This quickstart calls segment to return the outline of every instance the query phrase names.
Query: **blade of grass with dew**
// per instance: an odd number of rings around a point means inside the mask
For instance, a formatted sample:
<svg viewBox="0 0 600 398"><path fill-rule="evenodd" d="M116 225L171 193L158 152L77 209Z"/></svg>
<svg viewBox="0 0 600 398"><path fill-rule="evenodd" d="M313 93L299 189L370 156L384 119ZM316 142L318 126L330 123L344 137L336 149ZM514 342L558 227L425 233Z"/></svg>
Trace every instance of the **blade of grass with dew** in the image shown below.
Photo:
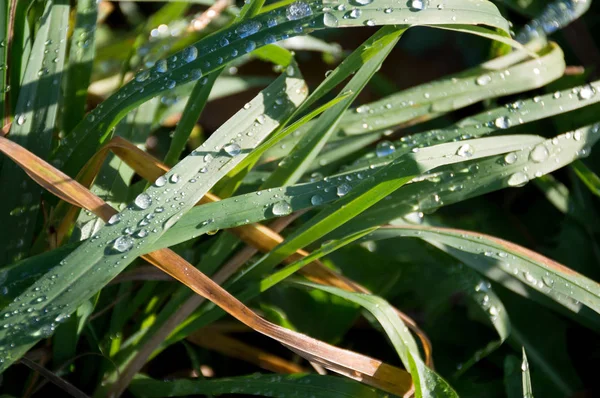
<svg viewBox="0 0 600 398"><path fill-rule="evenodd" d="M383 328L387 336L390 340L406 369L410 371L414 384L416 397L459 397L456 393L444 379L424 364L416 342L408 329L388 302L378 296L349 292L336 288L317 284L297 279L292 282L299 286L321 290L343 298L359 305L372 314Z"/></svg>
<svg viewBox="0 0 600 398"><path fill-rule="evenodd" d="M592 84L573 88L525 100L519 100L504 107L499 107L464 119L455 124L445 128L432 130L404 137L394 143L393 156L412 151L422 147L453 140L480 137L494 132L506 130L512 127L521 125L596 104L600 101L600 95L594 95L600 88L600 81ZM369 153L346 170L365 167L365 164L376 165L386 161L386 156L377 156L377 151ZM581 132L577 131L570 135L577 141L581 139ZM464 149L468 158L470 151L467 143ZM581 155L585 155L586 151L580 147ZM545 157L542 152L540 156Z"/></svg>
<svg viewBox="0 0 600 398"><path fill-rule="evenodd" d="M572 22L577 19L587 11L591 5L591 1L575 1L555 0L546 5L543 11L518 32L516 38L519 42L524 43L537 38L545 36L565 27ZM515 4L520 10L524 4ZM514 0L509 0L509 4L513 3L513 7L515 7Z"/></svg>
<svg viewBox="0 0 600 398"><path fill-rule="evenodd" d="M254 192L198 207L191 210L185 218L168 232L153 246L152 250L176 244L211 230L228 228L289 214L294 211L329 204L327 214L335 214L335 210L347 202L347 194L353 193L362 186L361 192L367 191L373 186L390 186L409 181L426 170L442 165L461 162L462 157L455 154L462 144L458 143L451 143L429 148L397 158L386 166L365 169L351 173L334 176L325 180L312 183ZM478 145L483 152L474 154L472 159L480 158L527 148L543 142L542 137L530 136L506 136L473 140L474 145ZM355 205L358 209L331 216L342 223L374 204L362 197ZM201 224L206 217L210 217L211 223ZM324 229L317 233L309 236L323 236ZM392 180L381 178L385 175L394 176ZM388 196L378 191L377 196ZM378 174L382 181L374 180ZM214 210L226 208L226 212ZM297 248L307 246L307 242Z"/></svg>
<svg viewBox="0 0 600 398"><path fill-rule="evenodd" d="M308 7L304 14L287 18L285 10L280 9L253 18L208 37L176 54L167 60L159 60L152 69L143 71L99 106L83 121L75 128L55 154L55 158L59 165L68 161L64 168L67 173L72 173L80 168L86 160L95 150L99 142L103 142L110 134L110 130L129 110L155 96L178 85L199 79L204 75L221 68L228 62L265 44L277 36L298 34L294 29L308 30L310 25L318 20L319 14Z"/></svg>
<svg viewBox="0 0 600 398"><path fill-rule="evenodd" d="M168 60L160 60L153 69L139 73L134 80L128 83L104 103L93 111L89 121L85 120L77 126L54 155L57 164L63 165L68 161L65 169L68 174L72 174L82 166L85 160L91 156L98 144L105 140L110 133L110 129L131 109L152 97L179 84L191 81L220 68L225 63L266 44L274 42L283 37L287 38L327 27L326 19L321 9L321 1L308 3L300 2L262 14L210 36L176 54ZM496 14L482 13L481 19L475 22L490 25L507 32L507 23L494 7ZM450 23L470 23L461 19L454 21L451 14L441 10L436 21ZM398 23L403 14L410 11L397 12L394 21L385 21L393 24ZM481 0L471 5L471 9L480 9L483 4L489 2ZM385 5L383 1L377 0L370 6ZM494 25L498 20L503 21L499 26Z"/></svg>
<svg viewBox="0 0 600 398"><path fill-rule="evenodd" d="M362 105L352 110L346 111L340 122L339 129L331 138L329 145L340 140L350 140L348 136L370 134L381 130L380 136L373 135L367 142L374 141L389 129L412 120L419 121L427 120L485 99L512 94L542 86L561 76L564 71L565 65L562 50L553 43L538 51L540 58L536 60L527 60L526 53L516 52L487 62L476 68L430 83L397 93L372 103ZM329 164L354 151L351 146L340 143L339 148L336 146L330 149L326 147L311 170L322 163ZM289 136L284 142L289 149L304 137L304 132L313 125L305 127L298 135ZM290 150L277 147L266 155L277 159L287 154ZM531 73L536 67L540 74ZM406 137L404 141L411 141Z"/></svg>
<svg viewBox="0 0 600 398"><path fill-rule="evenodd" d="M545 140L538 145L534 145L505 155L456 166L442 167L434 173L410 184L389 196L385 202L381 202L349 222L348 227L353 231L353 222L364 227L386 224L412 213L434 210L442 206L462 201L468 198L505 188L522 186L532 179L554 171L567 165L580 156L585 147L588 151L600 138L600 125L595 124ZM338 233L345 234L343 226ZM463 141L464 146L470 141Z"/></svg>
<svg viewBox="0 0 600 398"><path fill-rule="evenodd" d="M238 394L255 395L278 398L283 398L295 395L318 398L348 398L352 397L371 398L382 398L389 396L378 390L366 386L352 380L330 376L297 374L293 375L282 375L256 374L255 375L211 380L177 380L168 382L141 377L134 379L129 390L137 397L172 397L194 395L207 395Z"/></svg>
<svg viewBox="0 0 600 398"><path fill-rule="evenodd" d="M62 127L67 134L84 118L87 95L87 91L91 80L92 69L95 52L95 44L96 22L98 14L98 4L96 0L79 0L77 3L75 25L71 38L68 66L65 78L65 85L63 105L64 109L63 112Z"/></svg>
<svg viewBox="0 0 600 398"><path fill-rule="evenodd" d="M474 365L482 359L488 356L502 345L510 335L512 329L510 320L504 305L492 288L491 284L487 280L483 280L479 274L469 268L462 267L458 268L451 278L454 285L463 293L469 297L470 301L476 305L479 311L494 328L498 335L499 339L491 341L484 347L476 351L472 356L462 363L459 369L454 373L453 378L460 377Z"/></svg>
<svg viewBox="0 0 600 398"><path fill-rule="evenodd" d="M11 5L9 0L0 0L0 43L4 43L4 45L0 47L0 64L6 66L8 63L8 47L6 44L8 40L10 23L9 18ZM9 81L7 73L7 68L3 67L0 71L0 122L3 126L7 124L5 118L5 111L9 109L6 102L6 93L10 90L6 90L9 85Z"/></svg>
<svg viewBox="0 0 600 398"><path fill-rule="evenodd" d="M522 349L522 362L521 366L522 376L523 394L523 398L533 398L532 384L531 383L529 365L524 346Z"/></svg>
<svg viewBox="0 0 600 398"><path fill-rule="evenodd" d="M51 334L57 324L64 320L79 304L93 295L123 269L183 216L209 189L217 181L248 153L252 147L265 138L305 98L305 83L301 78L282 75L269 87L249 103L249 107L240 111L227 122L204 144L174 167L168 175L160 179L144 193L140 194L132 204L108 223L91 239L85 242L58 264L48 273L36 281L2 311L0 322L11 326L0 329L0 346L3 350L4 361L0 366L0 370L4 370L40 339ZM19 304L23 299L31 303L26 313ZM264 124L256 126L254 122L258 116L264 117ZM128 225L134 230L134 236L123 232Z"/></svg>
<svg viewBox="0 0 600 398"><path fill-rule="evenodd" d="M57 115L61 81L64 72L69 6L67 0L57 0L47 4L44 12L46 16L37 33L17 103L15 120L10 131L11 140L28 149L44 159L50 152ZM4 204L0 218L4 226L0 232L0 238L4 243L0 252L0 263L5 264L23 258L31 248L35 225L39 214L41 193L40 187L33 183L19 167L11 162L5 162L0 173L0 183L4 186L12 188L4 194Z"/></svg>
<svg viewBox="0 0 600 398"><path fill-rule="evenodd" d="M383 239L404 236L416 237L424 240L455 257L469 266L493 280L499 281L503 278L513 278L521 282L517 286L525 285L547 296L563 306L576 313L584 311L585 306L600 314L600 285L592 280L548 258L510 242L497 238L479 233L449 228L417 226L394 226L383 228L373 233L368 239Z"/></svg>
<svg viewBox="0 0 600 398"><path fill-rule="evenodd" d="M556 44L552 43L538 51L539 59L522 59L527 55L517 52L484 63L478 67L445 78L431 83L412 88L360 107L353 112L348 112L340 124L340 132L347 135L361 134L367 131L386 129L415 118L432 113L434 117L475 103L486 99L509 95L541 87L562 76L565 66L563 51ZM532 72L536 67L539 73Z"/></svg>
<svg viewBox="0 0 600 398"><path fill-rule="evenodd" d="M13 20L13 34L11 48L11 53L17 55L10 58L9 75L10 94L6 96L10 99L9 107L12 112L15 108L22 82L30 55L33 41L31 25L29 25L28 14L35 0L12 2L11 4L15 9L15 16ZM36 15L32 12L32 16L40 17L42 15Z"/></svg>
<svg viewBox="0 0 600 398"><path fill-rule="evenodd" d="M219 75L219 72L213 72L208 76L197 81L188 99L180 120L177 124L169 149L165 157L164 162L166 165L171 167L177 163L184 149L192 129L199 118L206 104L213 86Z"/></svg>
<svg viewBox="0 0 600 398"><path fill-rule="evenodd" d="M124 207L134 191L130 183L136 172L117 156L110 154L98 174L91 188L92 192L106 201L112 208L119 209ZM150 133L151 127L160 103L157 98L143 104L128 114L126 118L122 119L115 128L115 136L121 137L138 146L144 145ZM81 211L76 222L76 233L71 236L71 240L83 240L91 238L105 223L91 212ZM56 221L62 219L65 215L57 210L53 216ZM60 209L68 211L67 207Z"/></svg>
<svg viewBox="0 0 600 398"><path fill-rule="evenodd" d="M597 196L600 196L600 178L592 171L580 160L575 160L571 165L576 174L579 178L586 186L590 192ZM587 153L587 152L583 154L584 157Z"/></svg>
<svg viewBox="0 0 600 398"><path fill-rule="evenodd" d="M382 28L366 41L364 46L361 46L344 59L341 64L325 77L325 78L296 111L290 116L289 120L293 120L300 115L312 105L348 77L352 75L374 56L378 54L377 48L372 47L374 43L382 39L385 35L389 34L390 28ZM285 125L275 132L270 139L258 148L243 162L229 174L230 180L221 184L217 191L219 196L226 197L230 196L237 188L246 174L259 160L264 153L294 131L288 128L285 132L281 131ZM351 93L343 93L336 97L341 100L344 96L351 95Z"/></svg>
<svg viewBox="0 0 600 398"><path fill-rule="evenodd" d="M375 54L372 58L365 62L343 89L341 93L351 93L348 97L323 113L310 130L292 151L288 157L281 162L277 168L263 185L264 188L271 188L279 186L290 185L297 182L325 144L329 137L335 130L343 113L357 97L393 49L406 29L391 27L384 27L378 32L381 36L376 40L372 41L371 47Z"/></svg>

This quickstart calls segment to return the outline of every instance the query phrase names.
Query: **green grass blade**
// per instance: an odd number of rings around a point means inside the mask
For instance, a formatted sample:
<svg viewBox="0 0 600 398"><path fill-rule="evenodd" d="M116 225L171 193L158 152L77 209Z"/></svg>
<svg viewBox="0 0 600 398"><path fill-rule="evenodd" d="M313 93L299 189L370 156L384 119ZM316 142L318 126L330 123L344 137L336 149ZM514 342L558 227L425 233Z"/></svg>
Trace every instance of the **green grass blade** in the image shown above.
<svg viewBox="0 0 600 398"><path fill-rule="evenodd" d="M484 0L453 0L450 4L443 0L436 0L402 3L386 0L375 0L365 5L348 0L335 3L337 7L333 6L334 2L328 0L323 3L332 6L327 12L324 22L331 27L346 27L384 24L427 25L456 24L461 25L484 25L498 29L508 35L509 29L507 21L502 17L497 8L492 2Z"/></svg>
<svg viewBox="0 0 600 398"><path fill-rule="evenodd" d="M600 285L592 280L581 275L527 249L497 238L473 232L448 228L437 228L418 226L396 226L376 231L370 239L380 239L396 236L409 236L423 239L460 260L491 279L499 281L503 278L513 278L523 283L514 286L527 286L545 295L574 312L580 312L584 305L600 314Z"/></svg>
<svg viewBox="0 0 600 398"><path fill-rule="evenodd" d="M431 211L441 206L463 201L467 199L500 189L520 186L537 177L554 171L569 164L581 155L583 149L585 154L600 138L600 125L592 125L540 142L541 146L524 147L520 150L505 155L479 161L467 165L463 164L456 167L444 167L428 177L410 184L397 192L391 194L388 200L374 206L348 224L348 231L356 229L354 223L364 228L388 223L412 213ZM340 229L339 233L346 234L345 227ZM537 147L536 155L532 156L532 150ZM549 152L546 158L543 147ZM462 141L466 144L470 141Z"/></svg>
<svg viewBox="0 0 600 398"><path fill-rule="evenodd" d="M211 91L215 82L219 76L219 72L213 72L207 77L202 79L195 83L194 87L187 101L186 106L178 123L173 136L169 150L164 159L164 163L169 166L175 165L178 161L184 149L192 129L199 118L208 100Z"/></svg>
<svg viewBox="0 0 600 398"><path fill-rule="evenodd" d="M42 158L46 158L50 152L57 116L61 82L64 70L69 9L68 1L64 0L50 1L46 7L44 21L37 33L21 89L19 93L15 119L10 131L11 140L26 148ZM0 253L0 264L5 264L23 258L31 247L35 226L39 213L41 188L28 177L16 164L6 161L0 173L0 184L11 189L4 192L2 212L0 218L4 226L0 232L0 237L3 243Z"/></svg>
<svg viewBox="0 0 600 398"><path fill-rule="evenodd" d="M10 0L0 0L0 43L6 43L8 39L8 31L10 23L9 20L10 4ZM9 82L6 70L8 68L4 67L0 71L0 119L4 125L4 121L6 106L6 94L9 90L6 89ZM0 49L0 65L7 65L8 59L8 45L3 45Z"/></svg>
<svg viewBox="0 0 600 398"><path fill-rule="evenodd" d="M523 394L523 398L533 398L532 384L531 383L529 365L524 346L522 349L522 355L523 357L521 366L522 376Z"/></svg>
<svg viewBox="0 0 600 398"><path fill-rule="evenodd" d="M139 377L133 380L129 389L137 397L171 397L195 395L206 395L239 394L281 398L285 398L291 395L304 397L325 398L348 398L352 397L371 398L383 398L389 395L377 390L366 386L352 380L330 376L296 374L292 375L278 375L256 374L255 375L213 380L177 380L168 382Z"/></svg>
<svg viewBox="0 0 600 398"><path fill-rule="evenodd" d="M592 171L580 160L575 160L571 165L576 174L580 179L588 188L595 196L600 196L600 178ZM584 156L588 153L587 152L581 155Z"/></svg>
<svg viewBox="0 0 600 398"><path fill-rule="evenodd" d="M368 59L356 73L342 91L342 93L351 93L348 97L325 112L289 155L270 176L262 187L269 188L293 184L298 181L323 147L331 135L335 130L344 111L349 107L379 68L399 40L406 29L390 27L385 27L365 43L365 47L371 47L375 52L372 58Z"/></svg>
<svg viewBox="0 0 600 398"><path fill-rule="evenodd" d="M348 292L340 289L299 280L293 282L300 286L321 290L340 297L359 305L372 314L380 323L406 368L410 370L414 385L416 397L459 397L456 393L443 378L425 365L422 359L417 345L409 330L389 303L378 296Z"/></svg>
<svg viewBox="0 0 600 398"><path fill-rule="evenodd" d="M71 40L68 66L65 77L64 104L62 127L67 134L84 118L87 93L91 78L93 62L95 54L95 41L96 21L98 13L98 5L96 0L79 0L77 3L75 25Z"/></svg>
<svg viewBox="0 0 600 398"><path fill-rule="evenodd" d="M304 81L297 77L288 77L285 73L227 122L204 143L146 191L138 196L134 202L102 228L93 238L86 241L50 271L30 286L0 313L0 323L8 326L0 328L0 349L3 353L4 362L0 364L0 370L4 370L40 339L51 334L56 326L81 303L93 295L157 240L160 236L180 219L204 194L254 147L277 127L305 97ZM27 313L19 303L25 300L30 303ZM264 124L256 124L255 120L260 117Z"/></svg>

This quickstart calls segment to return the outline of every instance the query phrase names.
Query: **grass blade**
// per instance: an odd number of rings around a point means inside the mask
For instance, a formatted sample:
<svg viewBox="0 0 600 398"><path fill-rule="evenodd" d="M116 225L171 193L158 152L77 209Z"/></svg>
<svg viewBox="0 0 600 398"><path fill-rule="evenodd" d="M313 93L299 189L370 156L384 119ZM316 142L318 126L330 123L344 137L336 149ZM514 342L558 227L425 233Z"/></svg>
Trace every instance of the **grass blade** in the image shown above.
<svg viewBox="0 0 600 398"><path fill-rule="evenodd" d="M521 366L522 374L523 396L523 398L533 398L533 394L529 370L529 365L524 346L522 352L523 357Z"/></svg>
<svg viewBox="0 0 600 398"><path fill-rule="evenodd" d="M580 274L550 259L516 244L494 237L469 231L447 228L436 228L421 226L395 226L384 228L375 232L369 239L382 239L397 236L408 236L421 238L454 256L488 277L497 281L508 276L518 280L524 285L538 291L574 312L582 311L583 304L600 314L600 285Z"/></svg>
<svg viewBox="0 0 600 398"><path fill-rule="evenodd" d="M75 25L71 40L69 58L65 81L64 100L63 99L64 109L63 114L62 127L67 134L84 118L87 93L91 78L93 62L95 54L95 40L96 22L98 14L98 3L94 0L79 0L77 3Z"/></svg>
<svg viewBox="0 0 600 398"><path fill-rule="evenodd" d="M224 379L208 380L179 380L167 382L138 377L133 381L130 389L134 395L142 397L172 397L202 394L201 395L243 394L282 398L288 397L291 393L302 396L318 398L345 398L349 397L382 398L386 395L379 391L350 380L329 376L307 375L300 374L287 376L275 375L257 375Z"/></svg>
<svg viewBox="0 0 600 398"><path fill-rule="evenodd" d="M295 280L294 283L298 285L321 290L343 298L359 305L372 314L380 323L406 368L410 370L414 385L416 397L458 397L455 391L450 387L446 381L425 365L420 356L419 350L415 341L408 329L391 306L383 299L376 296L357 293L352 293L339 289L303 281Z"/></svg>
<svg viewBox="0 0 600 398"><path fill-rule="evenodd" d="M15 120L10 131L11 140L28 149L44 159L51 151L52 137L56 122L60 92L60 85L63 73L66 51L66 40L69 11L68 1L64 0L49 1L44 11L45 16L36 37L19 94ZM39 214L41 193L40 187L29 181L24 172L15 164L6 161L0 172L0 184L11 188L10 192L5 192L3 197L4 205L0 217L5 227L0 232L0 239L5 242L0 251L0 264L5 264L21 259L27 254L32 243L35 225Z"/></svg>

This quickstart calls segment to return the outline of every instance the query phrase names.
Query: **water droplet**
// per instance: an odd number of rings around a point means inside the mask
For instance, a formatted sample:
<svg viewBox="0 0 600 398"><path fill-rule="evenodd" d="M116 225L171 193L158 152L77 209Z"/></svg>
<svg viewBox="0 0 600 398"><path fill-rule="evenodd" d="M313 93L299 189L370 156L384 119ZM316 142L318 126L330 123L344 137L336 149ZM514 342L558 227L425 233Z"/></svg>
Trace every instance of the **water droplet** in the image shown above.
<svg viewBox="0 0 600 398"><path fill-rule="evenodd" d="M312 15L312 10L308 4L304 2L301 1L290 4L287 8L286 11L286 18L289 20L296 20Z"/></svg>
<svg viewBox="0 0 600 398"><path fill-rule="evenodd" d="M136 197L134 202L136 206L143 210L147 209L152 204L152 200L150 196L146 193L141 193Z"/></svg>
<svg viewBox="0 0 600 398"><path fill-rule="evenodd" d="M254 50L256 47L256 43L253 41L248 41L245 46L245 50L246 52L250 52Z"/></svg>
<svg viewBox="0 0 600 398"><path fill-rule="evenodd" d="M525 280L529 283L533 285L535 285L537 281L536 280L529 272L524 272L523 274L525 278Z"/></svg>
<svg viewBox="0 0 600 398"><path fill-rule="evenodd" d="M508 153L504 158L505 163L510 165L516 162L518 158L516 154L517 153L512 152L510 153Z"/></svg>
<svg viewBox="0 0 600 398"><path fill-rule="evenodd" d="M487 74L486 74L479 76L476 80L476 84L482 86L489 84L492 80L491 76Z"/></svg>
<svg viewBox="0 0 600 398"><path fill-rule="evenodd" d="M413 11L421 11L425 9L426 7L426 2L422 0L411 0L409 4L410 9Z"/></svg>
<svg viewBox="0 0 600 398"><path fill-rule="evenodd" d="M544 161L548 158L549 154L548 150L544 144L540 144L536 146L535 146L531 152L530 151L530 156L531 160L537 163L540 163Z"/></svg>
<svg viewBox="0 0 600 398"><path fill-rule="evenodd" d="M18 125L22 125L24 124L26 120L26 116L24 114L20 114L16 119L17 126Z"/></svg>
<svg viewBox="0 0 600 398"><path fill-rule="evenodd" d="M266 119L266 117L265 116L261 114L262 115L260 115L256 118L256 122L261 125L265 123Z"/></svg>
<svg viewBox="0 0 600 398"><path fill-rule="evenodd" d="M350 0L349 3L353 4L351 5L361 6L365 6L370 4L374 1L372 0Z"/></svg>
<svg viewBox="0 0 600 398"><path fill-rule="evenodd" d="M423 212L412 212L403 216L404 219L409 222L415 224L423 224L424 214Z"/></svg>
<svg viewBox="0 0 600 398"><path fill-rule="evenodd" d="M319 195L315 195L311 197L311 204L314 206L318 206L322 204L323 202L323 198Z"/></svg>
<svg viewBox="0 0 600 398"><path fill-rule="evenodd" d="M172 174L169 180L170 180L170 182L175 184L179 182L180 178L180 176L179 175L175 173L176 174Z"/></svg>
<svg viewBox="0 0 600 398"><path fill-rule="evenodd" d="M393 154L395 151L395 146L389 141L382 141L377 144L376 149L376 153L377 157L384 157Z"/></svg>
<svg viewBox="0 0 600 398"><path fill-rule="evenodd" d="M362 11L358 9L354 8L343 17L351 19L356 19L360 17L362 15Z"/></svg>
<svg viewBox="0 0 600 398"><path fill-rule="evenodd" d="M231 143L224 146L223 149L228 155L233 157L238 155L241 153L241 149L239 145L235 143Z"/></svg>
<svg viewBox="0 0 600 398"><path fill-rule="evenodd" d="M499 310L494 306L491 306L488 311L489 311L489 314L493 316L497 316L499 314Z"/></svg>
<svg viewBox="0 0 600 398"><path fill-rule="evenodd" d="M524 358L521 365L521 369L524 373L525 372L529 370L529 365L526 359L527 358Z"/></svg>
<svg viewBox="0 0 600 398"><path fill-rule="evenodd" d="M352 189L351 186L345 183L340 185L339 185L336 190L337 196L341 197L347 194Z"/></svg>
<svg viewBox="0 0 600 398"><path fill-rule="evenodd" d="M390 7L386 8L385 7L384 12L385 14L389 14L393 12L393 8L388 8Z"/></svg>
<svg viewBox="0 0 600 398"><path fill-rule="evenodd" d="M117 251L122 253L131 250L135 242L133 238L131 236L127 235L123 235L116 239L113 244L113 248Z"/></svg>
<svg viewBox="0 0 600 398"><path fill-rule="evenodd" d="M292 208L288 202L284 200L275 203L272 208L272 213L277 216L282 216L287 215L292 213Z"/></svg>
<svg viewBox="0 0 600 398"><path fill-rule="evenodd" d="M495 119L494 124L497 128L502 129L506 129L510 127L511 126L511 122L509 118L505 116L502 116Z"/></svg>
<svg viewBox="0 0 600 398"><path fill-rule="evenodd" d="M160 73L166 73L168 70L168 66L166 60L161 60L156 63L156 70Z"/></svg>
<svg viewBox="0 0 600 398"><path fill-rule="evenodd" d="M594 88L590 85L585 85L587 86L582 87L578 95L580 99L585 100L591 99L595 94L595 92Z"/></svg>
<svg viewBox="0 0 600 398"><path fill-rule="evenodd" d="M371 19L367 19L369 20L364 21L364 25L367 26L375 26L375 21Z"/></svg>
<svg viewBox="0 0 600 398"><path fill-rule="evenodd" d="M469 158L473 156L474 152L474 151L473 147L469 144L464 144L457 149L456 155L463 157Z"/></svg>
<svg viewBox="0 0 600 398"><path fill-rule="evenodd" d="M141 229L136 232L136 237L141 238L143 238L147 236L148 235L148 231L145 229Z"/></svg>
<svg viewBox="0 0 600 398"><path fill-rule="evenodd" d="M194 46L189 46L184 50L183 55L183 59L188 63L193 61L196 60L196 59L198 55L198 51L196 47Z"/></svg>
<svg viewBox="0 0 600 398"><path fill-rule="evenodd" d="M554 99L558 99L561 98L561 93L558 91L554 93L553 96Z"/></svg>
<svg viewBox="0 0 600 398"><path fill-rule="evenodd" d="M163 207L158 207L154 210L156 214L157 213L161 213L165 210L164 209Z"/></svg>
<svg viewBox="0 0 600 398"><path fill-rule="evenodd" d="M261 26L258 22L254 21L250 21L248 22L247 22L235 29L235 33L242 39L247 37L258 32L259 31Z"/></svg>
<svg viewBox="0 0 600 398"><path fill-rule="evenodd" d="M108 225L112 225L116 224L120 222L122 217L121 214L117 213L110 217L111 218L107 221Z"/></svg>
<svg viewBox="0 0 600 398"><path fill-rule="evenodd" d="M166 176L160 176L155 180L154 185L157 187L161 187L165 185L167 181L165 177Z"/></svg>
<svg viewBox="0 0 600 398"><path fill-rule="evenodd" d="M138 82L142 82L146 81L149 77L150 76L150 72L147 70L141 72L136 76L135 80Z"/></svg>
<svg viewBox="0 0 600 398"><path fill-rule="evenodd" d="M511 175L508 180L508 185L514 187L519 187L525 185L528 181L529 180L527 176L524 172L519 171Z"/></svg>

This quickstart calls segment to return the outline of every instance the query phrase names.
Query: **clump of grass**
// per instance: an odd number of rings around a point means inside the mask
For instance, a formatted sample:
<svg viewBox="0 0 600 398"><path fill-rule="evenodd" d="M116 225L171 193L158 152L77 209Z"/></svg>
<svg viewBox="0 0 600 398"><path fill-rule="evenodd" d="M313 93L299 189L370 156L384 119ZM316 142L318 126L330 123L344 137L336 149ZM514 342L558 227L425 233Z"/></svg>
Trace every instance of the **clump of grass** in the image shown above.
<svg viewBox="0 0 600 398"><path fill-rule="evenodd" d="M594 345L591 338L565 347L567 331L583 337L599 331L600 287L595 280L598 180L590 152L600 135L597 113L600 82L585 82L585 73L566 66L564 44L545 37L575 20L591 7L589 2L561 0L539 8L477 0L391 2L386 0L246 2L240 9L228 1L147 3L50 0L0 3L1 107L3 122L1 183L7 188L1 203L0 371L4 372L3 393L14 396L57 392L80 397L133 395L143 397L236 394L272 396L355 397L403 396L434 397L485 396L557 396L571 395L587 386L586 371L573 369L568 355L590 358L581 346ZM381 71L404 36L419 24L446 34L478 38L488 51L485 60L458 73L402 90L384 88L388 79ZM343 28L380 26L363 44L344 54L330 39ZM202 130L216 120L214 101L232 94L247 101L240 109L225 109L228 119L213 131ZM319 51L332 69L315 85L304 79L315 66L303 58ZM539 15L514 37L507 17L518 14ZM272 65L276 74L237 74L254 65ZM381 94L371 103L359 97L368 89ZM499 204L512 198L521 206Z"/></svg>

